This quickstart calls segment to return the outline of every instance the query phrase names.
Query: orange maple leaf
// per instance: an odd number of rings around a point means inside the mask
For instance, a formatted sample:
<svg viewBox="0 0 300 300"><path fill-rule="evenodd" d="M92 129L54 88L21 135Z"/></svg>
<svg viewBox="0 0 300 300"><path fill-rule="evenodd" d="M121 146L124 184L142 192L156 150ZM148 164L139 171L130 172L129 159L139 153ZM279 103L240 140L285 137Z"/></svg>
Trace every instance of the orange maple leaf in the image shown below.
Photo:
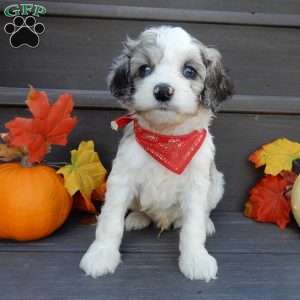
<svg viewBox="0 0 300 300"><path fill-rule="evenodd" d="M92 203L92 199L85 198L80 192L77 192L73 197L74 200L73 207L76 210L85 212L89 213L94 214L98 211L97 210L93 202Z"/></svg>
<svg viewBox="0 0 300 300"><path fill-rule="evenodd" d="M5 126L9 131L8 136L8 141L11 146L18 147L24 147L28 153L28 161L32 163L41 161L47 153L51 144L60 145L66 145L68 136L76 124L77 120L76 118L71 116L74 105L71 94L64 94L59 97L56 102L51 105L49 102L47 94L36 90L31 87L28 94L26 102L34 118L22 118L18 117L6 123Z"/></svg>
<svg viewBox="0 0 300 300"><path fill-rule="evenodd" d="M97 211L95 204L104 202L104 200L106 189L106 182L103 183L101 183L95 190L94 189L91 195L91 198L89 199L85 197L80 193L76 193L74 196L74 202L73 207L77 210L93 214L95 214Z"/></svg>
<svg viewBox="0 0 300 300"><path fill-rule="evenodd" d="M250 191L250 196L245 206L244 214L248 217L260 222L268 222L277 224L281 229L284 229L290 221L290 214L291 208L289 202L285 196L286 187L290 185L290 180L284 176L279 175L275 176L267 175L261 179Z"/></svg>

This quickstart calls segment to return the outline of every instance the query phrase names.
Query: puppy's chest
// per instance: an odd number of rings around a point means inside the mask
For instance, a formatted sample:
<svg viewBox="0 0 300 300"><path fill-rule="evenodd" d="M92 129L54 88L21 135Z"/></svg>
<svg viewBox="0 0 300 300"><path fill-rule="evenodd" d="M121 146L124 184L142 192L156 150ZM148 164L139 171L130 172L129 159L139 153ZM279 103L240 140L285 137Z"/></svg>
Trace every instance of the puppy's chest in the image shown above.
<svg viewBox="0 0 300 300"><path fill-rule="evenodd" d="M183 201L184 193L192 189L193 185L197 185L200 177L201 173L205 174L209 168L210 154L211 154L210 143L205 142L190 162L183 173L179 175L167 169L152 157L135 141L134 137L129 135L125 138L120 150L119 157L120 166L127 165L127 174L130 173L130 177L135 188L137 200L138 200L142 210L149 212L158 212L163 211L168 212L176 210L180 205L181 201Z"/></svg>
<svg viewBox="0 0 300 300"><path fill-rule="evenodd" d="M138 196L141 206L143 210L166 210L176 205L178 205L181 199L184 188L184 184L183 175L178 175L170 173L170 171L166 170L165 167L158 165L154 167L150 165L147 169L146 165L141 175L138 180L137 185Z"/></svg>

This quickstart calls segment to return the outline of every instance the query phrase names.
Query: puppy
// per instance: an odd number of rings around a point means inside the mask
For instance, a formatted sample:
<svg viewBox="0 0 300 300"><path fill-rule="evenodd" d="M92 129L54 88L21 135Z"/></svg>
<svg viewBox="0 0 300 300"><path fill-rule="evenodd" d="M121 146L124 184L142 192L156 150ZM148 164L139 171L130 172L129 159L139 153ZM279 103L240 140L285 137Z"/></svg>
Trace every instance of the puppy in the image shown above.
<svg viewBox="0 0 300 300"><path fill-rule="evenodd" d="M96 238L80 261L80 267L89 275L95 278L108 273L113 273L121 260L119 249L124 229L133 230L145 228L152 222L163 230L173 226L180 229L179 250L179 269L188 278L208 281L217 277L217 263L214 257L209 254L205 247L206 236L216 232L210 214L223 195L224 177L216 168L214 160L215 156L215 149L209 127L215 111L219 104L232 95L233 86L223 67L220 54L217 50L207 47L179 27L162 26L147 29L135 40L127 39L122 53L113 64L108 79L108 84L112 93L130 113L129 122L125 129L107 184L106 200L99 218L96 233ZM125 214L130 207L131 211L124 222Z"/></svg>

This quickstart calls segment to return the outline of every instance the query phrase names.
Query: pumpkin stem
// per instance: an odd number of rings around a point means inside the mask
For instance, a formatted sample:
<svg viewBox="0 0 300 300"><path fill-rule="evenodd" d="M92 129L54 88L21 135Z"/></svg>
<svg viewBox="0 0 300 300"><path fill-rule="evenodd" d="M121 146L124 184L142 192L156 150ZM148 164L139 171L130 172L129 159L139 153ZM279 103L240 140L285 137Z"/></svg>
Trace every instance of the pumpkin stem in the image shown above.
<svg viewBox="0 0 300 300"><path fill-rule="evenodd" d="M33 166L32 163L31 164L28 160L28 156L26 155L24 155L21 160L21 162L20 162L23 167L29 168Z"/></svg>

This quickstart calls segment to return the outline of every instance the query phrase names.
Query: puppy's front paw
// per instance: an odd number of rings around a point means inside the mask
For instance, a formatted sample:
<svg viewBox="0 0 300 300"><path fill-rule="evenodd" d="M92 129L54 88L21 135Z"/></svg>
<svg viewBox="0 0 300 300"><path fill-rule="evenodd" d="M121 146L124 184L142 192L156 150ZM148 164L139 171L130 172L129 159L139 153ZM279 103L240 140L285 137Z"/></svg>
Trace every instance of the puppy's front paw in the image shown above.
<svg viewBox="0 0 300 300"><path fill-rule="evenodd" d="M192 280L204 280L208 282L212 279L216 279L217 271L218 270L217 263L214 257L212 256L205 250L200 252L196 254L195 253L191 254L181 254L179 258L179 267L182 273L188 278Z"/></svg>
<svg viewBox="0 0 300 300"><path fill-rule="evenodd" d="M121 260L120 256L120 252L117 250L106 248L101 247L97 242L94 242L82 258L80 264L80 268L88 275L94 278L110 273L114 273L116 268L119 264Z"/></svg>

